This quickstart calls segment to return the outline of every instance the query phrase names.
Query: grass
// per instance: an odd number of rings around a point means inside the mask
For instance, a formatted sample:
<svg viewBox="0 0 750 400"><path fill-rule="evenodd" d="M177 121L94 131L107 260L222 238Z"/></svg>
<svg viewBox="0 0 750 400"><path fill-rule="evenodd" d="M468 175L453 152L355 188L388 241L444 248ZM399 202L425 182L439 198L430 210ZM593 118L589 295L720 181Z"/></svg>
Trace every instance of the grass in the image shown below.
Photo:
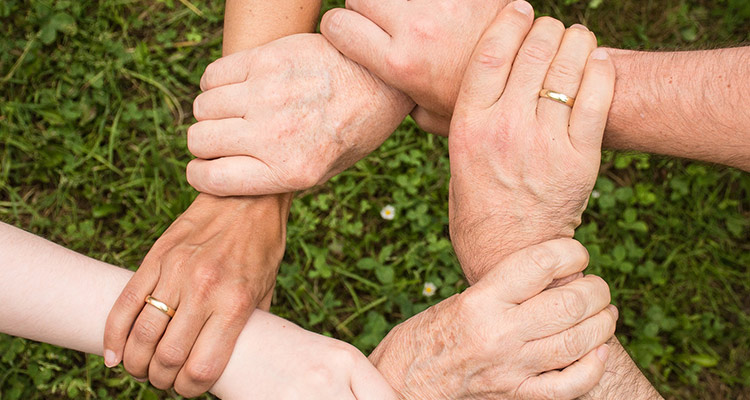
<svg viewBox="0 0 750 400"><path fill-rule="evenodd" d="M222 2L105 0L4 0L0 10L0 219L103 261L134 268L166 226L185 209L195 195L184 180L184 165L189 159L185 143L191 100L198 92L198 81L205 65L220 55ZM622 310L618 336L657 388L669 398L749 399L750 391L750 176L736 170L645 155L606 152L596 191L577 236L592 251L592 271L602 275L611 285L614 303ZM295 201L290 221L288 250L278 282L274 311L309 329L349 341L368 352L394 324L466 287L447 236L447 184L449 176L446 140L423 134L408 119L381 149L323 187L308 192ZM734 46L750 40L750 3L745 0L585 0L537 0L538 12L562 18L566 23L584 22L609 46L651 49ZM0 399L122 398L155 399L173 396L132 380L121 369L107 370L99 358L7 336L0 336ZM380 219L379 210L389 203L398 211L393 222ZM426 281L435 283L439 294L429 299L421 295ZM326 8L342 4L328 0Z"/></svg>

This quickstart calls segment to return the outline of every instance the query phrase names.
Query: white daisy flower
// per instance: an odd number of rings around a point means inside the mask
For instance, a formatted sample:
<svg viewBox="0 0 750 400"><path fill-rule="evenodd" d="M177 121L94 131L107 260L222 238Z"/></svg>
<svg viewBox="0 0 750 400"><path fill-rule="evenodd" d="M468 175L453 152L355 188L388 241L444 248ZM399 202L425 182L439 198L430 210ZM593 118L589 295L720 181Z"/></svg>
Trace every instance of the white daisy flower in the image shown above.
<svg viewBox="0 0 750 400"><path fill-rule="evenodd" d="M395 217L395 208L391 205L385 205L380 212L381 217L385 220L393 220Z"/></svg>
<svg viewBox="0 0 750 400"><path fill-rule="evenodd" d="M595 190L593 190L591 194L591 197L595 199L601 198L600 197L601 195L599 191Z"/></svg>
<svg viewBox="0 0 750 400"><path fill-rule="evenodd" d="M433 296L436 292L436 288L437 289L435 284L431 282L425 282L422 293L424 296L429 297Z"/></svg>

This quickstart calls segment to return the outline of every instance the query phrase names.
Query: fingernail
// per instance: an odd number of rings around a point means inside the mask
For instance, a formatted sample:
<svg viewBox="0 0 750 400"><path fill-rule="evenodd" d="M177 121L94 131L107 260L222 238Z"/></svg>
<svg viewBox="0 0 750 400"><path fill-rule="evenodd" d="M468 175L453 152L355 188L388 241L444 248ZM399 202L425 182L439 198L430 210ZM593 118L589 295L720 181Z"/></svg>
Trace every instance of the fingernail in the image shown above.
<svg viewBox="0 0 750 400"><path fill-rule="evenodd" d="M599 60L607 60L609 56L607 51L605 49L601 48L596 48L591 54L592 59Z"/></svg>
<svg viewBox="0 0 750 400"><path fill-rule="evenodd" d="M616 320L617 319L619 318L619 311L615 305L610 304L607 308L614 314Z"/></svg>
<svg viewBox="0 0 750 400"><path fill-rule="evenodd" d="M589 29L585 26L581 24L575 24L570 27L570 28L583 30L585 31L589 31Z"/></svg>
<svg viewBox="0 0 750 400"><path fill-rule="evenodd" d="M515 9L525 15L531 15L533 12L533 8L528 2L524 1L515 1L513 5Z"/></svg>
<svg viewBox="0 0 750 400"><path fill-rule="evenodd" d="M104 351L104 359L105 365L109 368L115 367L115 366L119 364L119 361L114 351L108 349Z"/></svg>
<svg viewBox="0 0 750 400"><path fill-rule="evenodd" d="M597 349L597 355L603 363L606 363L609 353L609 347L606 343Z"/></svg>

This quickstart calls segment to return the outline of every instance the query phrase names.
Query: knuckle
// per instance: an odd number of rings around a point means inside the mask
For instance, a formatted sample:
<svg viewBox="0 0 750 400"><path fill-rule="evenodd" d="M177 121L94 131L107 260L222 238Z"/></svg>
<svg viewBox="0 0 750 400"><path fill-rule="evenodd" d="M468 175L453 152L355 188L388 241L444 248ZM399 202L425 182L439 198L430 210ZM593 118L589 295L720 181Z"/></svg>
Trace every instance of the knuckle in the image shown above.
<svg viewBox="0 0 750 400"><path fill-rule="evenodd" d="M385 64L390 72L395 76L404 79L418 75L416 66L410 57L397 52L391 52L386 54L385 59L384 57Z"/></svg>
<svg viewBox="0 0 750 400"><path fill-rule="evenodd" d="M227 184L227 180L226 176L221 168L207 168L204 172L205 175L203 181L204 185L214 191L223 192Z"/></svg>
<svg viewBox="0 0 750 400"><path fill-rule="evenodd" d="M189 127L187 131L187 146L190 153L196 157L201 157L202 151L202 144L200 132L198 127L194 124Z"/></svg>
<svg viewBox="0 0 750 400"><path fill-rule="evenodd" d="M193 276L194 292L199 298L204 298L208 297L218 284L221 278L220 268L213 263L209 263L197 268L196 269Z"/></svg>
<svg viewBox="0 0 750 400"><path fill-rule="evenodd" d="M570 60L559 60L552 64L548 73L548 77L552 79L556 79L561 81L565 83L570 82L578 82L579 76L582 72L582 66L579 68L575 63Z"/></svg>
<svg viewBox="0 0 750 400"><path fill-rule="evenodd" d="M589 119L597 119L606 114L608 110L602 103L589 101L589 102L576 103L577 110L584 118Z"/></svg>
<svg viewBox="0 0 750 400"><path fill-rule="evenodd" d="M559 303L563 313L572 321L575 322L579 321L584 317L586 310L586 300L580 291L570 288L561 288L559 295Z"/></svg>
<svg viewBox="0 0 750 400"><path fill-rule="evenodd" d="M307 382L310 386L315 388L326 387L330 387L335 381L336 373L327 365L317 365L313 368L311 368L306 371L305 378Z"/></svg>
<svg viewBox="0 0 750 400"><path fill-rule="evenodd" d="M206 90L208 88L212 87L214 78L217 74L219 69L217 61L213 61L207 66L201 78L201 86L200 84L202 90Z"/></svg>
<svg viewBox="0 0 750 400"><path fill-rule="evenodd" d="M547 63L555 56L555 51L550 44L542 40L531 40L521 49L521 54L526 60L526 62L539 63Z"/></svg>
<svg viewBox="0 0 750 400"><path fill-rule="evenodd" d="M608 304L611 300L611 294L610 289L608 284L605 280L598 276L594 275L588 275L587 277L592 283L593 287L592 292L604 296L603 300Z"/></svg>
<svg viewBox="0 0 750 400"><path fill-rule="evenodd" d="M184 349L170 344L161 344L157 349L155 356L157 362L166 368L171 369L182 366L183 365L188 356L188 352Z"/></svg>
<svg viewBox="0 0 750 400"><path fill-rule="evenodd" d="M476 61L481 65L487 68L499 69L511 63L511 60L506 56L502 54L502 48L500 42L494 39L484 40L477 50Z"/></svg>
<svg viewBox="0 0 750 400"><path fill-rule="evenodd" d="M142 306L144 302L144 298L132 288L128 286L123 291L120 296L120 301L125 304L126 307L138 307Z"/></svg>
<svg viewBox="0 0 750 400"><path fill-rule="evenodd" d="M440 28L436 23L434 19L421 17L413 20L409 27L409 29L413 37L423 42L432 41L436 40L440 35Z"/></svg>
<svg viewBox="0 0 750 400"><path fill-rule="evenodd" d="M185 368L185 373L188 380L199 385L211 384L219 377L220 373L219 368L214 364L202 362L194 362L188 364Z"/></svg>
<svg viewBox="0 0 750 400"><path fill-rule="evenodd" d="M297 169L296 173L288 177L288 180L291 186L298 190L304 190L319 185L323 175L320 173L320 169L314 166L306 165L300 165Z"/></svg>
<svg viewBox="0 0 750 400"><path fill-rule="evenodd" d="M199 94L193 102L193 115L196 120L201 121L207 118L204 114L204 105L203 103L205 98L205 94Z"/></svg>
<svg viewBox="0 0 750 400"><path fill-rule="evenodd" d="M577 359L581 357L584 350L585 349L586 339L583 335L578 334L573 330L569 329L563 333L562 343L562 347L561 349L563 353L561 355L566 361L572 359Z"/></svg>
<svg viewBox="0 0 750 400"><path fill-rule="evenodd" d="M145 343L152 343L157 342L161 335L161 332L158 327L155 323L147 319L143 319L138 321L133 331L134 337L138 342Z"/></svg>
<svg viewBox="0 0 750 400"><path fill-rule="evenodd" d="M543 245L539 246L533 246L527 250L527 258L532 266L547 273L552 272L559 264L559 257L557 253L552 251L548 245Z"/></svg>

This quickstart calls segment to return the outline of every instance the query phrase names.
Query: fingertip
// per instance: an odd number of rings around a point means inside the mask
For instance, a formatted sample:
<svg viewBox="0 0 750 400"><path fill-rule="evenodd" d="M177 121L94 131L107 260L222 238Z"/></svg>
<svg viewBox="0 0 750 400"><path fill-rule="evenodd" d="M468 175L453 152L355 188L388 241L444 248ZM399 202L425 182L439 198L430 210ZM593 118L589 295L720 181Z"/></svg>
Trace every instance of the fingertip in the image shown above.
<svg viewBox="0 0 750 400"><path fill-rule="evenodd" d="M111 368L115 367L116 366L120 363L121 359L121 357L117 355L118 354L114 351L109 349L105 349L104 352L104 362L106 367Z"/></svg>
<svg viewBox="0 0 750 400"><path fill-rule="evenodd" d="M333 8L325 13L321 19L320 26L320 30L322 35L329 39L336 36L341 31L341 27L343 16L342 11L345 11L345 9L337 8Z"/></svg>
<svg viewBox="0 0 750 400"><path fill-rule="evenodd" d="M606 50L606 49L600 47L600 48L595 49L591 54L591 59L604 61L609 59L609 54Z"/></svg>
<svg viewBox="0 0 750 400"><path fill-rule="evenodd" d="M602 364L606 364L607 361L609 356L610 349L609 345L605 344L603 344L596 350L596 354L602 363Z"/></svg>
<svg viewBox="0 0 750 400"><path fill-rule="evenodd" d="M529 3L527 1L521 0L517 0L519 1L515 1L511 4L514 10L515 10L521 14L527 16L532 16L534 12L533 6Z"/></svg>

